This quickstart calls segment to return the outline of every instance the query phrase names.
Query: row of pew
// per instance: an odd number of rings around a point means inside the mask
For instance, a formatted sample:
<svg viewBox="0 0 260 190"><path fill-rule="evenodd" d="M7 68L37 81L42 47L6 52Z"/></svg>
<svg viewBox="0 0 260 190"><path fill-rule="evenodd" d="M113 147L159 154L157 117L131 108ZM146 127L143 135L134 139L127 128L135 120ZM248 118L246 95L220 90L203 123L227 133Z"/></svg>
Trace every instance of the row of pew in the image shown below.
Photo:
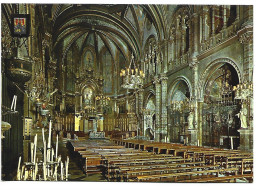
<svg viewBox="0 0 260 190"><path fill-rule="evenodd" d="M162 182L249 182L253 182L253 157L252 153L244 152L237 150L229 150L192 146L185 146L181 144L164 143L140 140L130 140L115 139L111 140L98 140L70 141L68 145L72 151L79 159L84 172L87 174L98 172L102 173L110 181Z"/></svg>

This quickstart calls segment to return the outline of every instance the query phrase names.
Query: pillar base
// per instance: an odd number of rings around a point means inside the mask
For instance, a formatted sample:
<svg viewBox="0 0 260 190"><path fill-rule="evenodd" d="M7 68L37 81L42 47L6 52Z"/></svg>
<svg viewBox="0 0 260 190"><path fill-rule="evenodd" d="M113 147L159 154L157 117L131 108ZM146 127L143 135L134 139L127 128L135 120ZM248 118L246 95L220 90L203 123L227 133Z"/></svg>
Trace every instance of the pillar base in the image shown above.
<svg viewBox="0 0 260 190"><path fill-rule="evenodd" d="M188 129L189 139L188 145L189 143L189 145L193 145L198 146L197 130L195 129Z"/></svg>
<svg viewBox="0 0 260 190"><path fill-rule="evenodd" d="M240 134L240 146L238 148L239 150L253 152L253 130L251 129L244 129L240 128L238 131Z"/></svg>

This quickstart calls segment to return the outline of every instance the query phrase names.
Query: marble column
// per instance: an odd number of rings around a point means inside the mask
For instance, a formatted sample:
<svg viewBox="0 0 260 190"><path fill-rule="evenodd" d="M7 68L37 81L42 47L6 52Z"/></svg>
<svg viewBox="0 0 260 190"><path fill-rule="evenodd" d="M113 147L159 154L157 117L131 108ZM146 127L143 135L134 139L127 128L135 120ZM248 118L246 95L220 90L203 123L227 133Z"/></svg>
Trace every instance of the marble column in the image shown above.
<svg viewBox="0 0 260 190"><path fill-rule="evenodd" d="M155 88L155 102L156 100L155 105L156 109L155 114L156 119L155 124L156 122L155 129L155 141L160 141L160 135L161 119L161 87L160 80L158 76L156 76L154 80Z"/></svg>
<svg viewBox="0 0 260 190"><path fill-rule="evenodd" d="M167 83L168 77L166 77L166 74L161 74L160 78L161 82L161 127L162 141L167 141L167 128L168 124L167 119L167 88Z"/></svg>

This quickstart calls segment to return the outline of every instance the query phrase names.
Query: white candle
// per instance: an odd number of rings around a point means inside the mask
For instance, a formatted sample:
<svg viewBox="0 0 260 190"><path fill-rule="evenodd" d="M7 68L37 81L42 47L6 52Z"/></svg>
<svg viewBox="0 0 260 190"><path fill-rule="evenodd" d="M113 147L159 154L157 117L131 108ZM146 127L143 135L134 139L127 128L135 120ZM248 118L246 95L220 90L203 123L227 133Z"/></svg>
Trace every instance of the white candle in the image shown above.
<svg viewBox="0 0 260 190"><path fill-rule="evenodd" d="M197 146L201 146L199 144L199 140L198 139Z"/></svg>
<svg viewBox="0 0 260 190"><path fill-rule="evenodd" d="M11 111L12 111L14 104L15 99L15 95L14 94L11 106Z"/></svg>
<svg viewBox="0 0 260 190"><path fill-rule="evenodd" d="M46 163L43 163L43 175L45 182L46 180Z"/></svg>
<svg viewBox="0 0 260 190"><path fill-rule="evenodd" d="M48 144L48 148L51 148L51 129L52 123L50 119L49 126L49 131Z"/></svg>
<svg viewBox="0 0 260 190"><path fill-rule="evenodd" d="M57 161L58 155L58 135L57 135L56 148L56 156L55 154L56 158L56 162Z"/></svg>
<svg viewBox="0 0 260 190"><path fill-rule="evenodd" d="M68 169L69 161L69 157L67 156L66 169L66 180L68 180Z"/></svg>
<svg viewBox="0 0 260 190"><path fill-rule="evenodd" d="M36 161L36 157L37 143L37 135L36 133L34 140L34 146L35 144L34 149L34 161L33 161L35 165Z"/></svg>
<svg viewBox="0 0 260 190"><path fill-rule="evenodd" d="M44 128L42 128L42 133L43 143L45 141L44 130Z"/></svg>
<svg viewBox="0 0 260 190"><path fill-rule="evenodd" d="M31 142L31 162L33 162L34 158L33 153L34 155L34 143Z"/></svg>
<svg viewBox="0 0 260 190"><path fill-rule="evenodd" d="M46 165L46 142L45 139L43 143L44 143L43 147L44 145L44 162Z"/></svg>
<svg viewBox="0 0 260 190"><path fill-rule="evenodd" d="M51 152L51 162L53 162L54 153L54 149L52 147Z"/></svg>
<svg viewBox="0 0 260 190"><path fill-rule="evenodd" d="M14 108L14 112L16 109L17 96L15 94L14 99L15 97Z"/></svg>
<svg viewBox="0 0 260 190"><path fill-rule="evenodd" d="M36 180L36 178L38 170L38 164L36 162L35 169L33 179L35 182Z"/></svg>
<svg viewBox="0 0 260 190"><path fill-rule="evenodd" d="M61 180L63 180L63 162L61 162Z"/></svg>
<svg viewBox="0 0 260 190"><path fill-rule="evenodd" d="M17 180L20 180L21 178L20 173L21 175L20 168L21 161L21 157L20 155L19 159L17 173Z"/></svg>

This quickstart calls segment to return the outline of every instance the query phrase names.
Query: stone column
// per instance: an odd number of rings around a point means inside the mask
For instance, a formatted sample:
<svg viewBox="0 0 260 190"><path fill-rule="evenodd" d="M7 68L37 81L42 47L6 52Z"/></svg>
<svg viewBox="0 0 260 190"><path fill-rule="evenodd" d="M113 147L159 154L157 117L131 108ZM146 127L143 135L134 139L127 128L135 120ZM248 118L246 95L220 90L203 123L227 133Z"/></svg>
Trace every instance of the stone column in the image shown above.
<svg viewBox="0 0 260 190"><path fill-rule="evenodd" d="M186 44L186 38L185 40L186 36L186 31L187 27L185 22L186 18L183 18L182 21L182 29L181 27L182 33L182 40L181 38L182 42L181 49L182 47L181 52L183 56L185 54Z"/></svg>
<svg viewBox="0 0 260 190"><path fill-rule="evenodd" d="M194 113L194 117L193 124L194 129L191 132L191 142L189 143L194 143L191 145L198 145L197 137L199 137L198 130L199 117L198 106L198 62L196 57L194 56L192 59L190 66L192 70L192 88L190 104L191 104L191 109L190 111Z"/></svg>
<svg viewBox="0 0 260 190"><path fill-rule="evenodd" d="M240 144L239 149L245 151L253 152L253 130L251 129L239 129L238 131L240 134Z"/></svg>
<svg viewBox="0 0 260 190"><path fill-rule="evenodd" d="M143 137L144 135L144 121L143 106L144 90L145 89L139 89L139 94L138 92L139 98L139 119L138 117L139 121L139 125L140 131Z"/></svg>
<svg viewBox="0 0 260 190"><path fill-rule="evenodd" d="M249 83L253 82L253 24L251 18L250 11L250 7L252 6L248 6L249 10L248 11L248 16L246 21L243 25L243 28L239 31L238 32L239 40L243 45L243 56L244 54L243 61L243 81L241 82ZM248 97L248 103L247 101L248 109L248 127L249 128L237 130L240 134L240 145L239 149L247 151L252 151L253 149L253 97Z"/></svg>
<svg viewBox="0 0 260 190"><path fill-rule="evenodd" d="M167 119L167 83L168 77L166 77L166 74L161 74L161 79L160 77L161 83L161 128L162 140L163 142L167 142L167 128L168 124Z"/></svg>
<svg viewBox="0 0 260 190"><path fill-rule="evenodd" d="M240 5L236 5L236 11L237 15L236 16L236 20L239 20L240 18Z"/></svg>
<svg viewBox="0 0 260 190"><path fill-rule="evenodd" d="M194 40L193 38L193 50L195 57L198 54L200 41L199 40L199 25L200 27L199 20L199 15L196 13L194 13L193 16L193 27L194 31L193 36Z"/></svg>
<svg viewBox="0 0 260 190"><path fill-rule="evenodd" d="M183 29L181 29L179 24L181 17L182 16L178 15L176 21L176 49L175 47L176 51L176 56L175 56L177 60L180 56L181 40L180 37L181 39L181 30Z"/></svg>
<svg viewBox="0 0 260 190"><path fill-rule="evenodd" d="M168 72L168 41L165 39L163 43L164 48L163 51L164 49L163 56L163 60L161 60L163 64L163 68L161 68L161 72L166 73Z"/></svg>
<svg viewBox="0 0 260 190"><path fill-rule="evenodd" d="M155 131L155 141L160 141L160 135L161 119L161 87L160 80L158 76L156 76L154 80L155 88L155 102L156 100L155 104L156 110L155 115L156 119L155 124L156 122Z"/></svg>
<svg viewBox="0 0 260 190"><path fill-rule="evenodd" d="M223 28L225 29L227 26L227 5L223 5Z"/></svg>
<svg viewBox="0 0 260 190"><path fill-rule="evenodd" d="M192 22L190 18L187 22L187 25L189 29L189 40L188 38L189 44L188 43L189 47L186 47L186 48L189 53L189 50L192 50L193 46L193 39L194 31L193 33Z"/></svg>
<svg viewBox="0 0 260 190"><path fill-rule="evenodd" d="M216 8L213 4L212 7L212 18L210 19L212 19L211 23L212 21L211 30L211 35L212 37L215 33L216 28L215 27L215 18L216 12L215 8Z"/></svg>

